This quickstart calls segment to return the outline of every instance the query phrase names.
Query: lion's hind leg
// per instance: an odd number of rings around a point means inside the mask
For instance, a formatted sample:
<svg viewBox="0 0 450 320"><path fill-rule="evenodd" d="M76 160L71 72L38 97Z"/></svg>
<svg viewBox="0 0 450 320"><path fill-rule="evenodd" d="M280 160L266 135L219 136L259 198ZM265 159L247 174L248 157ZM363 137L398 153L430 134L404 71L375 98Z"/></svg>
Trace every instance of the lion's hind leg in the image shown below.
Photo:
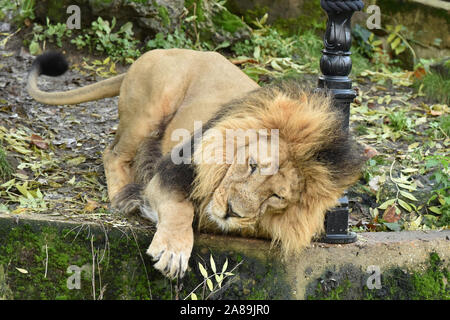
<svg viewBox="0 0 450 320"><path fill-rule="evenodd" d="M125 214L136 213L140 214L143 217L156 223L158 219L156 213L150 206L143 196L143 190L155 173L155 169L162 156L160 145L161 135L162 130L153 133L145 139L138 148L131 169L130 176L132 183L129 183L122 187L114 196L112 200L113 207L120 212Z"/></svg>

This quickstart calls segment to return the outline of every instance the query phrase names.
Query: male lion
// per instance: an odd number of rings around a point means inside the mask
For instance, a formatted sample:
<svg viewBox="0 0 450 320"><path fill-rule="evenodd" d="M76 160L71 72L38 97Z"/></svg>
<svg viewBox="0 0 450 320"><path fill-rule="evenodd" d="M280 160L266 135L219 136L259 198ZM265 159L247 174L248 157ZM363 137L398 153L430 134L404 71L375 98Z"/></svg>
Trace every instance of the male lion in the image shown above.
<svg viewBox="0 0 450 320"><path fill-rule="evenodd" d="M157 230L147 252L157 262L154 266L168 277L184 276L193 245L193 221L201 229L216 232L225 231L246 236L269 238L280 243L285 254L297 251L309 244L312 237L323 230L325 210L335 205L343 191L356 181L365 158L361 146L354 141L343 127L344 120L340 111L333 108L330 95L305 91L297 84L291 81L261 88L238 68L218 53L176 49L148 51L134 63L126 73L76 90L49 93L38 90L37 79L40 74L56 76L67 71L67 63L62 55L57 53L46 53L36 59L28 79L28 92L36 101L56 105L74 104L119 95L119 125L114 142L105 150L103 158L109 197L114 207L124 212L140 211L143 216L157 223ZM259 142L264 137L269 152L261 152L262 147L253 148L257 142L245 135L240 146L224 138L229 132L236 133L238 137L255 131ZM192 134L192 138L181 143L172 137L182 129ZM205 125L194 133L194 121L200 121ZM269 174L262 172L275 163L277 167Z"/></svg>

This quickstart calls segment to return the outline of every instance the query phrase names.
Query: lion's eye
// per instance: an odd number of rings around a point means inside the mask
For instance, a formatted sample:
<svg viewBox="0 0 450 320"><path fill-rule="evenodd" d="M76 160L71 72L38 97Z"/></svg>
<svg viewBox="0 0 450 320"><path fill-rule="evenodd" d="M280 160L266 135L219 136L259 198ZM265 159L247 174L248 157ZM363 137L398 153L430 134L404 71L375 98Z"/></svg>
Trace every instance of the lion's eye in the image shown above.
<svg viewBox="0 0 450 320"><path fill-rule="evenodd" d="M281 200L284 200L284 197L278 195L278 194L274 194L271 196Z"/></svg>

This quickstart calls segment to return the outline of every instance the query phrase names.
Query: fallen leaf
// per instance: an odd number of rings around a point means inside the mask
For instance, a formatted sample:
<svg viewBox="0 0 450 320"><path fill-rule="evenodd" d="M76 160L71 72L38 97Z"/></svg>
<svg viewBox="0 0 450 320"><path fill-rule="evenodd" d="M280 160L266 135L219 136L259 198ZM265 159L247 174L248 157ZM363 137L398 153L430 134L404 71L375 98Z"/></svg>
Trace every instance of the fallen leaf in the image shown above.
<svg viewBox="0 0 450 320"><path fill-rule="evenodd" d="M383 215L383 220L389 223L394 223L400 220L401 216L396 214L396 205L394 204L386 209Z"/></svg>
<svg viewBox="0 0 450 320"><path fill-rule="evenodd" d="M370 146L366 145L364 145L364 156L368 159L369 159L377 155L378 153L376 149Z"/></svg>
<svg viewBox="0 0 450 320"><path fill-rule="evenodd" d="M81 156L74 158L67 161L67 165L68 164L72 166L76 166L86 161L86 158L84 156Z"/></svg>
<svg viewBox="0 0 450 320"><path fill-rule="evenodd" d="M433 116L439 116L443 115L443 113L445 112L441 111L430 110L430 114Z"/></svg>
<svg viewBox="0 0 450 320"><path fill-rule="evenodd" d="M423 78L426 74L426 72L425 68L421 67L417 68L414 72L414 74L415 78L419 79Z"/></svg>
<svg viewBox="0 0 450 320"><path fill-rule="evenodd" d="M32 145L34 145L39 148L44 150L48 149L49 146L48 143L45 142L43 138L37 135L33 134L30 138L30 141Z"/></svg>
<svg viewBox="0 0 450 320"><path fill-rule="evenodd" d="M84 211L91 212L98 208L99 206L100 208L100 204L93 200L89 200L88 198L87 203L84 208Z"/></svg>
<svg viewBox="0 0 450 320"><path fill-rule="evenodd" d="M254 64L258 63L258 61L252 58L245 57L243 58L231 59L230 62L236 65L238 65L246 63L254 63Z"/></svg>
<svg viewBox="0 0 450 320"><path fill-rule="evenodd" d="M22 268L17 268L16 266L16 268L19 272L24 274L28 274L28 271Z"/></svg>

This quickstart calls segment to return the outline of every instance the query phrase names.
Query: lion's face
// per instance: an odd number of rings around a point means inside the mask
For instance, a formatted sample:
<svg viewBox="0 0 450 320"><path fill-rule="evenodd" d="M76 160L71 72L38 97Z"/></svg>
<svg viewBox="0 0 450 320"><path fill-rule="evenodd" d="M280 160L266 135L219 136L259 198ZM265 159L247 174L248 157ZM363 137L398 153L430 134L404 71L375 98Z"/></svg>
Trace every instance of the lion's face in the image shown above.
<svg viewBox="0 0 450 320"><path fill-rule="evenodd" d="M298 202L302 186L302 179L299 175L298 171L288 159L288 147L283 141L279 141L277 152L258 152L250 147L245 149L245 163L235 160L229 167L223 179L214 192L211 200L206 209L209 218L219 225L222 229L231 231L254 227L263 215L283 212L290 204Z"/></svg>
<svg viewBox="0 0 450 320"><path fill-rule="evenodd" d="M291 89L260 89L242 100L238 100L204 132L201 148L196 148L193 157L195 164L194 188L190 196L198 205L198 224L200 230L216 232L220 229L241 235L269 238L276 243L280 243L284 255L295 252L308 245L313 237L323 232L325 212L334 205L345 190L358 179L360 169L365 160L360 147L351 137L348 131L342 129L343 119L339 110L333 108L331 97L318 94L305 94L294 83ZM278 130L278 152L254 152L249 138L243 161L228 161L229 140L222 138L227 136L228 129L234 132L258 131L265 130L272 141L274 136L272 130ZM279 170L267 175L267 167L271 167L274 162Z"/></svg>

